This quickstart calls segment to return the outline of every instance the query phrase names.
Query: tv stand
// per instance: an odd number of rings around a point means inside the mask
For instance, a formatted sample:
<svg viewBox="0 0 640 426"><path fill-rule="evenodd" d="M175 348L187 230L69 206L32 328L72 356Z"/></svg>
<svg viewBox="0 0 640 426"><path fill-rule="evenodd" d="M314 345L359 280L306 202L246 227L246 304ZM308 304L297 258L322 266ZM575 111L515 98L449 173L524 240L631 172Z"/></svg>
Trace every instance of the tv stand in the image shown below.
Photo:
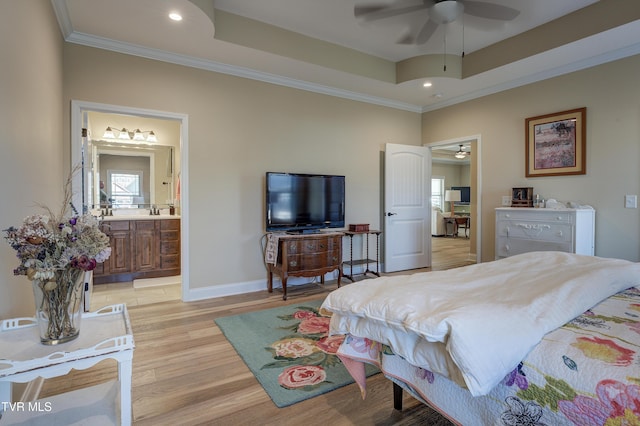
<svg viewBox="0 0 640 426"><path fill-rule="evenodd" d="M318 229L303 229L299 230L294 230L286 231L286 234L293 235L301 235L314 234L318 234L322 232Z"/></svg>
<svg viewBox="0 0 640 426"><path fill-rule="evenodd" d="M277 251L275 263L267 263L268 274L267 281L268 293L273 292L273 273L279 274L282 282L283 300L287 300L287 281L289 276L314 277L320 277L321 283L324 284L324 274L338 270L338 287L340 287L342 275L342 240L343 234L339 232L325 233L318 232L313 234L278 234Z"/></svg>

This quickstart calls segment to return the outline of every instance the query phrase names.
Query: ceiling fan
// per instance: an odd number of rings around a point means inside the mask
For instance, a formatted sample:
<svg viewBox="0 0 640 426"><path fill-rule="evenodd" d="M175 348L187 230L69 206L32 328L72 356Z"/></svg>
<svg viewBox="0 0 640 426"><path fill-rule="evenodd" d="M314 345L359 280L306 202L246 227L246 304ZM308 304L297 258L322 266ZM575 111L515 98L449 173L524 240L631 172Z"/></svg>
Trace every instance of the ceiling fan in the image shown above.
<svg viewBox="0 0 640 426"><path fill-rule="evenodd" d="M458 151L454 154L455 158L459 159L463 159L467 157L470 153L471 152L465 151L464 152L464 147L462 144L458 146L460 147Z"/></svg>
<svg viewBox="0 0 640 426"><path fill-rule="evenodd" d="M509 7L483 1L469 0L418 0L400 0L393 5L380 5L372 4L354 7L354 17L368 21L372 21L406 14L427 9L428 13L428 18L415 37L409 35L399 40L398 44L425 44L436 30L440 24L445 24L455 21L464 13L473 16L490 19L505 21L511 20L519 15L519 11Z"/></svg>

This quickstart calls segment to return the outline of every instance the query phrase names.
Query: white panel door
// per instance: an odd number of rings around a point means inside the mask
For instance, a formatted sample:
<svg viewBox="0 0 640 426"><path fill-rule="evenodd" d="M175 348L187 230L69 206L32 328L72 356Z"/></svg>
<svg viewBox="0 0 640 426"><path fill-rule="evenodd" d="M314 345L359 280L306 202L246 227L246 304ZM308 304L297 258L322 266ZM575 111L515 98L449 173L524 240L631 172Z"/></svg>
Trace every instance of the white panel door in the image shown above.
<svg viewBox="0 0 640 426"><path fill-rule="evenodd" d="M392 144L386 144L385 151L385 196L384 207L385 225L384 242L385 256L384 263L386 272L391 272L419 268L431 267L431 221L430 194L431 164L430 151L427 147Z"/></svg>

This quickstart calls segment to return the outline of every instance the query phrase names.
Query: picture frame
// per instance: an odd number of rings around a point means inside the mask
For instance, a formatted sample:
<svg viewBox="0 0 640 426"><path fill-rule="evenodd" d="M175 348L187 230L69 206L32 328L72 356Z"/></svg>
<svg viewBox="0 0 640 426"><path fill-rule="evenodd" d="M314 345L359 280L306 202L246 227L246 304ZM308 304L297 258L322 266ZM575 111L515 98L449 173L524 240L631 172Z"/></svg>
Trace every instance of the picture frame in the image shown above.
<svg viewBox="0 0 640 426"><path fill-rule="evenodd" d="M533 187L513 187L512 190L512 196L511 207L533 207Z"/></svg>
<svg viewBox="0 0 640 426"><path fill-rule="evenodd" d="M528 118L525 121L525 135L526 147L525 163L526 177L573 175L586 174L586 107Z"/></svg>

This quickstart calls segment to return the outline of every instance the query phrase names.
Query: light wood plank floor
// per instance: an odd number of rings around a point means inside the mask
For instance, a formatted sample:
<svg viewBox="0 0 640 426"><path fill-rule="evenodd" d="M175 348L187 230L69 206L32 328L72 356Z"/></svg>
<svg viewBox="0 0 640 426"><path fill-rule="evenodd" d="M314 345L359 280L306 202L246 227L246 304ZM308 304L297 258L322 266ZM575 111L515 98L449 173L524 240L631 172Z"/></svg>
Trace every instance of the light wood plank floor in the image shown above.
<svg viewBox="0 0 640 426"><path fill-rule="evenodd" d="M289 300L283 301L277 289L271 295L265 291L188 303L181 302L179 285L133 289L131 282L94 286L92 309L115 303L127 303L136 346L134 354L132 390L134 425L313 425L322 424L341 425L430 425L431 410L405 394L404 408L400 413L392 408L392 383L379 374L368 381L368 397L362 401L357 385L353 384L283 409L277 408L215 324L215 318L321 298L338 286L329 282L324 286L313 284L297 286L289 290ZM107 360L88 370L72 372L65 376L45 381L41 398L118 378L115 361ZM468 239L436 238L432 248L446 255L434 255L433 270L445 269L471 263L468 258Z"/></svg>

